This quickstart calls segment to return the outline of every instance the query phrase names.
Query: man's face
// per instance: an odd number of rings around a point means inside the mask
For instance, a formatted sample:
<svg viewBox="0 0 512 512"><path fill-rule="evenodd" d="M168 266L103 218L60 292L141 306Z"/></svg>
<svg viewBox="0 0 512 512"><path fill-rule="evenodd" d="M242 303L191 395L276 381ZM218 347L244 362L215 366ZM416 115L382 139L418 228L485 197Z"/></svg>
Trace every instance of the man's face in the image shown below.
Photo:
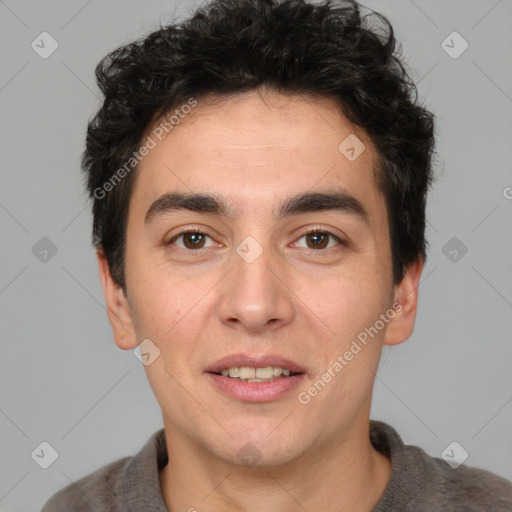
<svg viewBox="0 0 512 512"><path fill-rule="evenodd" d="M131 348L148 338L161 353L146 369L149 382L161 407L167 431L222 460L240 464L238 453L249 442L256 446L260 464L279 464L328 446L367 421L374 379L383 343L393 344L404 340L412 328L411 318L405 328L392 328L401 321L398 313L356 350L352 343L400 298L400 287L393 287L390 243L385 201L376 186L374 170L378 160L370 142L358 131L357 136L366 148L355 161L351 151L341 152L338 145L355 132L336 108L334 101L269 93L264 100L255 91L211 105L201 103L141 161L129 206L125 260L127 292L123 310L113 324L119 347ZM303 373L279 381L246 383L210 373L212 369L221 373L221 367L252 366L246 361L267 356L289 360ZM160 197L170 193L212 195L223 204L227 214L166 208L163 201L150 208ZM283 212L283 205L291 198L313 193L345 194L334 208L325 209L326 202L303 201ZM340 356L344 362L342 370L332 370ZM186 230L197 230L200 234L178 235ZM233 354L234 362L216 362ZM316 393L307 391L319 381ZM352 348L353 358L343 357Z"/></svg>

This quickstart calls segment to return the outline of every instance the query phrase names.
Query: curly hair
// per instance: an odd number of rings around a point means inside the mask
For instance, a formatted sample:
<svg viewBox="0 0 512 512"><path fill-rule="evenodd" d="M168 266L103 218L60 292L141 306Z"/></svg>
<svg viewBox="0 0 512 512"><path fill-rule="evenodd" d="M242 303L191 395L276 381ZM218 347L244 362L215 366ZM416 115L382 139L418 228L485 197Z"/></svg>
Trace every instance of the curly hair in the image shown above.
<svg viewBox="0 0 512 512"><path fill-rule="evenodd" d="M419 104L417 91L402 62L391 25L385 17L372 11L363 16L356 0L326 0L314 4L301 0L213 0L198 8L191 17L179 23L162 26L151 34L115 50L102 59L96 68L96 79L104 98L102 106L89 123L82 163L89 195L93 202L93 245L104 250L113 280L125 291L124 260L128 208L136 171L123 173L123 178L107 190L104 186L136 154L145 133L155 120L169 114L172 109L190 100L213 95L220 98L264 87L286 94L305 94L334 98L347 119L354 125L362 128L376 149L379 163L375 170L377 186L385 199L388 215L394 284L401 282L408 266L419 258L426 259L425 214L427 191L432 182L432 162L434 151L434 115Z"/></svg>

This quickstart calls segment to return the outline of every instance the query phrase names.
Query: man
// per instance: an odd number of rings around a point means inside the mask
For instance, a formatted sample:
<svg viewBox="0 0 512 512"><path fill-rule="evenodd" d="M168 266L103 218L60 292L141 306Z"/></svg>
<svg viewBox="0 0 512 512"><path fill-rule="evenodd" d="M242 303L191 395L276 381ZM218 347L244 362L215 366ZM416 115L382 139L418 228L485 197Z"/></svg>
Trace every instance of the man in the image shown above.
<svg viewBox="0 0 512 512"><path fill-rule="evenodd" d="M46 503L43 511L352 511L512 510L512 483L486 471L462 466L455 470L417 447L404 445L394 428L370 419L371 396L382 347L404 342L413 330L418 298L418 285L425 259L425 206L434 144L433 116L416 102L413 86L395 54L395 41L389 23L378 14L363 18L355 2L311 4L298 0L214 0L181 24L168 26L107 56L97 68L97 80L106 100L89 126L83 164L93 205L94 239L109 316L117 346L125 350L139 348L149 382L162 410L164 429L155 433L135 456L116 461L62 490Z"/></svg>

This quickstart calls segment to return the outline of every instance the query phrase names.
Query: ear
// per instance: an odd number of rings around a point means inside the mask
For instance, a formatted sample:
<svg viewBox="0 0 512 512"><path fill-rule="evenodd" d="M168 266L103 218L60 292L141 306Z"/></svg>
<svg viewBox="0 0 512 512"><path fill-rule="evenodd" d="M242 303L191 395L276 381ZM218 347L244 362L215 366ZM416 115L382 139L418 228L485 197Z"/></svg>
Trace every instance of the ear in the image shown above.
<svg viewBox="0 0 512 512"><path fill-rule="evenodd" d="M418 294L419 282L424 263L423 258L419 257L416 261L409 266L401 282L395 286L394 297L394 304L400 305L393 308L395 311L395 315L388 324L384 340L384 345L396 345L408 339L412 333L414 327L418 302Z"/></svg>
<svg viewBox="0 0 512 512"><path fill-rule="evenodd" d="M115 342L119 348L126 350L133 349L138 345L132 318L127 299L124 291L113 279L111 275L107 259L101 247L96 252L99 267L100 275L105 297L108 317L113 329Z"/></svg>

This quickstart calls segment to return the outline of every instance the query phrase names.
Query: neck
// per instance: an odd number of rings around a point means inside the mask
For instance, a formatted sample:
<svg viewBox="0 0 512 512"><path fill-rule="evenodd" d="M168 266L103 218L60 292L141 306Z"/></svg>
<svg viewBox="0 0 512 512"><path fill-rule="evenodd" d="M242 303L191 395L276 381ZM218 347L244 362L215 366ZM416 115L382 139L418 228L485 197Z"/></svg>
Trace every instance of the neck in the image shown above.
<svg viewBox="0 0 512 512"><path fill-rule="evenodd" d="M365 424L354 426L350 431L325 440L323 444L316 445L289 463L277 466L248 467L229 464L213 455L173 428L164 425L169 461L160 474L160 482L167 508L171 511L186 510L208 512L223 510L259 512L287 511L300 512L306 510L349 510L353 512L371 512L383 493L391 475L391 463L389 459L375 450L369 439L369 419Z"/></svg>

